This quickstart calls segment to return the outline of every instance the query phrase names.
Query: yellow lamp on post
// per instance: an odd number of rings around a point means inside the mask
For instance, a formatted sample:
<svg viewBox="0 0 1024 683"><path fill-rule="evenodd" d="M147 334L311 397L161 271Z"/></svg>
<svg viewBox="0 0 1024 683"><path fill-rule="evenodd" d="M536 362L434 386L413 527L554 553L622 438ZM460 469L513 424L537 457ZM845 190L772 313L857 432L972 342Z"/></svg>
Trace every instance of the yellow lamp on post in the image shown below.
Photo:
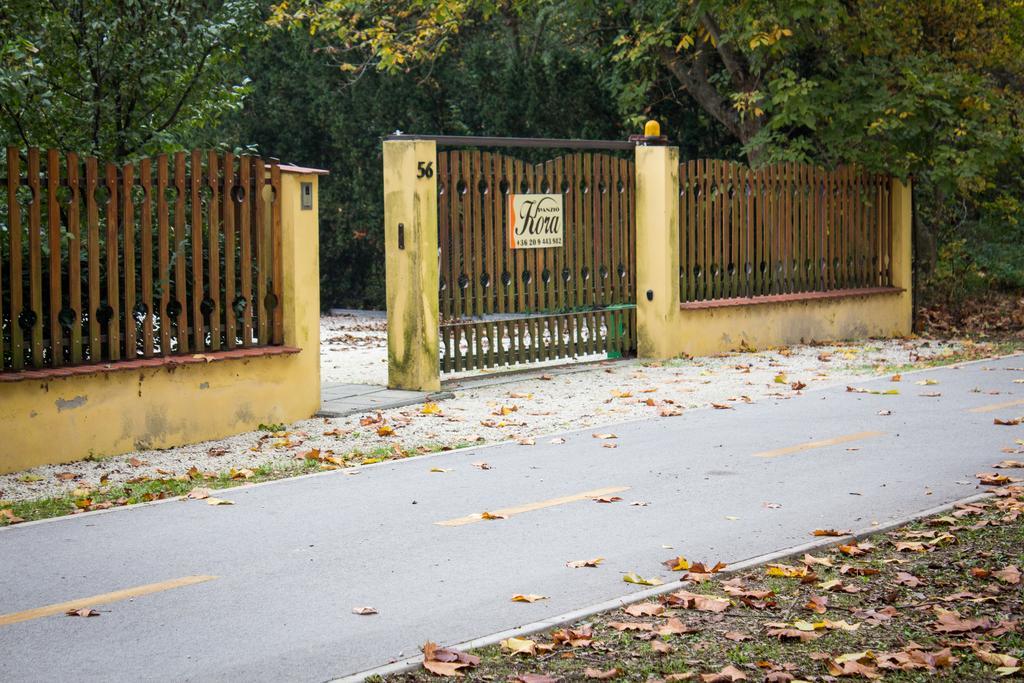
<svg viewBox="0 0 1024 683"><path fill-rule="evenodd" d="M643 134L638 134L629 136L629 141L642 146L655 146L667 144L667 137L661 134L661 130L659 122L653 119L647 121L644 126Z"/></svg>

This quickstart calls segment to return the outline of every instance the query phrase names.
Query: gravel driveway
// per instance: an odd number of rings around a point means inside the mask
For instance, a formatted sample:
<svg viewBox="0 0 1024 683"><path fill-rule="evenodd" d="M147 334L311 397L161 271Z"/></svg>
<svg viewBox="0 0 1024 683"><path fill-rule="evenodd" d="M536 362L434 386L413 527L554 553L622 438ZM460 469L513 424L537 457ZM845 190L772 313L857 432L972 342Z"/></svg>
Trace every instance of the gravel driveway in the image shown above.
<svg viewBox="0 0 1024 683"><path fill-rule="evenodd" d="M850 344L806 346L648 364L636 360L608 361L540 375L507 377L499 383L457 382L449 386L456 396L429 407L415 406L346 417L301 421L276 434L254 431L217 441L160 451L152 450L65 465L46 466L19 473L0 475L0 499L11 501L59 495L84 486L111 485L144 476L155 478L177 476L195 467L204 472L291 464L311 448L349 464L471 444L515 440L527 447L546 434L646 418L685 420L687 411L715 405L720 408L770 399L790 399L815 389L949 357L962 348L962 344L916 340L875 340ZM337 315L322 318L322 376L324 382L383 383L386 377L386 323L383 318L360 315ZM919 387L893 384L907 392Z"/></svg>

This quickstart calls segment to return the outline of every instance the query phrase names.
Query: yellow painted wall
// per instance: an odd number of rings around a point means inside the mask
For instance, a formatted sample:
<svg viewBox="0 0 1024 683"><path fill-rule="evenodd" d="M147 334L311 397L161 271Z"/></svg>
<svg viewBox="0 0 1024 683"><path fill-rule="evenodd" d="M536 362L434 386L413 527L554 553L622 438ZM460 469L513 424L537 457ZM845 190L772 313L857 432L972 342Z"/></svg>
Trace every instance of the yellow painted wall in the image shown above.
<svg viewBox="0 0 1024 683"><path fill-rule="evenodd" d="M899 337L909 334L909 316L904 312L903 299L909 296L905 293L888 293L852 297L753 305L743 305L704 309L680 309L663 359L685 354L693 356L709 355L744 348L762 349L768 347L815 342L863 339L869 337Z"/></svg>
<svg viewBox="0 0 1024 683"><path fill-rule="evenodd" d="M636 147L637 292L638 357L648 359L666 359L682 355L707 355L735 350L743 346L758 348L807 342L910 335L912 322L911 217L911 187L897 180L892 181L893 244L891 258L892 286L903 291L844 298L752 304L702 309L681 308L679 304L679 273L678 150L674 147Z"/></svg>
<svg viewBox="0 0 1024 683"><path fill-rule="evenodd" d="M289 422L313 416L320 406L318 233L316 175L284 172L282 178L283 309L285 346L301 348L297 354L218 360L208 363L167 366L37 380L0 383L0 473L16 471L38 465L64 463L88 457L109 456L144 448L169 448L253 430L261 423ZM313 182L314 210L300 211L299 182Z"/></svg>

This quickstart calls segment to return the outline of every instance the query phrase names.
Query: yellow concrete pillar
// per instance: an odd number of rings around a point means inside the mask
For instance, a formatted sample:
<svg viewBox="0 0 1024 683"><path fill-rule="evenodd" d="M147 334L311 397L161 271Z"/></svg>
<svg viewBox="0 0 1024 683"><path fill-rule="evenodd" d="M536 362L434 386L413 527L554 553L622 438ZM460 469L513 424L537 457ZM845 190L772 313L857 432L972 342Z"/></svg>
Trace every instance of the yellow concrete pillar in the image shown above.
<svg viewBox="0 0 1024 683"><path fill-rule="evenodd" d="M891 182L890 196L892 221L892 250L890 262L890 268L892 275L892 286L904 289L898 302L899 312L899 326L895 334L908 335L912 333L913 311L912 299L913 293L912 232L912 181L908 179L905 183L894 177Z"/></svg>
<svg viewBox="0 0 1024 683"><path fill-rule="evenodd" d="M283 273L283 321L284 345L302 349L296 360L297 369L303 378L301 385L290 389L301 393L300 402L310 417L320 409L320 336L318 175L283 166L281 178L282 267ZM302 199L304 192L306 197L305 206Z"/></svg>
<svg viewBox="0 0 1024 683"><path fill-rule="evenodd" d="M388 323L388 384L389 388L423 391L440 390L439 337L439 265L436 163L436 145L433 141L401 140L383 142L386 275L386 296Z"/></svg>
<svg viewBox="0 0 1024 683"><path fill-rule="evenodd" d="M675 338L680 334L679 243L679 151L677 147L659 146L638 146L635 151L636 167L636 237L638 357L652 359L665 359L676 355L680 343Z"/></svg>

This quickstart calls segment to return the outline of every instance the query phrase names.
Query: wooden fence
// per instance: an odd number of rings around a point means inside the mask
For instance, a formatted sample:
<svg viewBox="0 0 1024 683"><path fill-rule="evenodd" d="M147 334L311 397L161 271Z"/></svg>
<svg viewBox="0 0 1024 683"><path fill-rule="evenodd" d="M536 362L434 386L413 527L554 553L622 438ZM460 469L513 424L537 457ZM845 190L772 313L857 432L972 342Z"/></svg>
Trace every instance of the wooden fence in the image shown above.
<svg viewBox="0 0 1024 683"><path fill-rule="evenodd" d="M120 167L53 151L6 149L6 197L0 197L0 371L159 357L283 343L280 181L279 167L254 157L196 151L164 155Z"/></svg>
<svg viewBox="0 0 1024 683"><path fill-rule="evenodd" d="M692 160L680 165L680 285L682 302L807 292L883 287L891 286L892 226L889 177L844 167L831 171L798 164L776 164L753 170L739 164L718 160Z"/></svg>

